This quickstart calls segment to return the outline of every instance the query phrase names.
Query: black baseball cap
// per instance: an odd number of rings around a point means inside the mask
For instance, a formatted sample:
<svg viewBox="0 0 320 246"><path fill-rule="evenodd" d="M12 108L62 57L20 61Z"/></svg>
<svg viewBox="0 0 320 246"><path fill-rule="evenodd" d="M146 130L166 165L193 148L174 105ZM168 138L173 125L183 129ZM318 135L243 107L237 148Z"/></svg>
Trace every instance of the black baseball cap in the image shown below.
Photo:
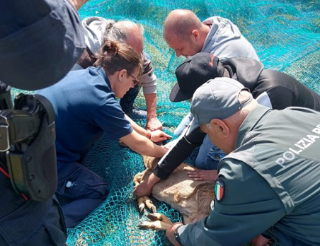
<svg viewBox="0 0 320 246"><path fill-rule="evenodd" d="M186 100L191 98L198 87L199 87L210 79L213 79L217 77L223 77L225 70L223 66L219 61L219 58L210 53L200 52L193 56L186 59L176 70L175 75L176 73L177 82L172 89L169 97L171 102L178 102Z"/></svg>
<svg viewBox="0 0 320 246"><path fill-rule="evenodd" d="M20 89L29 90L34 90L44 88L57 82L63 78L71 69L83 52L85 47L83 30L80 19L76 10L70 1L42 0L33 0L31 1L19 1L19 3L13 4L9 1L2 4L0 19L1 23L5 24L5 28L0 28L0 80L9 85Z"/></svg>

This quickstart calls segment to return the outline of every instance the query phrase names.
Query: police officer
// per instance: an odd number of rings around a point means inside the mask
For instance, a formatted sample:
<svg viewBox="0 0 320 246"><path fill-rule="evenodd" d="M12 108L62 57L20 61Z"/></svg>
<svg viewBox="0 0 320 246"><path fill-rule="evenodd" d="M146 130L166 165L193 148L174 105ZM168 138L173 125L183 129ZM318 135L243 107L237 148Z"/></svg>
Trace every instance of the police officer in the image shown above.
<svg viewBox="0 0 320 246"><path fill-rule="evenodd" d="M79 58L85 47L80 21L77 11L87 0L65 0L61 1L47 0L16 0L14 1L1 1L0 6L0 80L19 89L32 90L43 88L49 86L63 78ZM15 192L14 185L14 180L5 162L5 158L2 154L0 168L0 245L65 245L67 235L63 216L59 204L54 196L37 202L28 192ZM54 168L46 178L49 186L44 188L53 191L57 188L54 172L56 168L55 150L52 156L44 156L46 161L55 164L49 166ZM40 178L43 170L39 169L34 179ZM0 139L2 143L6 139ZM32 147L28 146L27 151ZM28 186L23 188L28 190Z"/></svg>
<svg viewBox="0 0 320 246"><path fill-rule="evenodd" d="M280 245L318 245L320 241L320 182L319 178L320 172L320 113L311 109L296 107L290 107L283 110L272 110L264 106L258 105L247 88L238 82L228 78L217 78L207 82L196 90L191 106L191 111L194 116L189 131L200 130L209 135L211 141L228 155L220 161L218 168L218 176L215 186L215 198L211 206L211 213L207 218L192 224L184 225L179 222L174 224L167 232L167 236L174 245L241 245L262 234L269 244Z"/></svg>

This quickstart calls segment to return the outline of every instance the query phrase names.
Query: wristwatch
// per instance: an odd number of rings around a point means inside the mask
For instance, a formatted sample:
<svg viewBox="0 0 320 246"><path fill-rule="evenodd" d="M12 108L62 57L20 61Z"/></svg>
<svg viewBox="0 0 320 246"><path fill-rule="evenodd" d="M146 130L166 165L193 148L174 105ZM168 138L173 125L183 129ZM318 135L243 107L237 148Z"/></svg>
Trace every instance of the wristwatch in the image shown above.
<svg viewBox="0 0 320 246"><path fill-rule="evenodd" d="M180 225L179 227L178 226L174 233L174 239L181 245L182 245L178 231L178 227L179 228L182 226Z"/></svg>

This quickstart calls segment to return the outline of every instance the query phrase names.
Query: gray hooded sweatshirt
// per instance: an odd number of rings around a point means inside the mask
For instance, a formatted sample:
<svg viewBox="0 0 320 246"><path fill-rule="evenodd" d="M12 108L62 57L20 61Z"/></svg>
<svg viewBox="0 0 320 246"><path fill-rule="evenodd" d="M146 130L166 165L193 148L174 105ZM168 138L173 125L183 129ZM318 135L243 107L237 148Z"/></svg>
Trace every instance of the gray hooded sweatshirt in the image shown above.
<svg viewBox="0 0 320 246"><path fill-rule="evenodd" d="M220 62L227 58L239 57L251 58L260 61L253 47L250 43L241 33L237 26L227 19L217 16L213 16L203 21L203 23L210 26L211 30L208 35L201 51L211 53L220 58Z"/></svg>

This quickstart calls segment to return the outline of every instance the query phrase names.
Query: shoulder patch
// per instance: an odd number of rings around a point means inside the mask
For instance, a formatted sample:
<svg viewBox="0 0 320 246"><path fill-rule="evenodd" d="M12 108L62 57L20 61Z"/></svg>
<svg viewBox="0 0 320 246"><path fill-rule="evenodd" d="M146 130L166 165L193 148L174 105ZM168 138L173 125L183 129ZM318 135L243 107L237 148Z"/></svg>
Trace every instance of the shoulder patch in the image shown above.
<svg viewBox="0 0 320 246"><path fill-rule="evenodd" d="M216 197L217 201L221 201L223 199L225 192L225 186L224 182L220 179L217 179L215 183L215 199Z"/></svg>

